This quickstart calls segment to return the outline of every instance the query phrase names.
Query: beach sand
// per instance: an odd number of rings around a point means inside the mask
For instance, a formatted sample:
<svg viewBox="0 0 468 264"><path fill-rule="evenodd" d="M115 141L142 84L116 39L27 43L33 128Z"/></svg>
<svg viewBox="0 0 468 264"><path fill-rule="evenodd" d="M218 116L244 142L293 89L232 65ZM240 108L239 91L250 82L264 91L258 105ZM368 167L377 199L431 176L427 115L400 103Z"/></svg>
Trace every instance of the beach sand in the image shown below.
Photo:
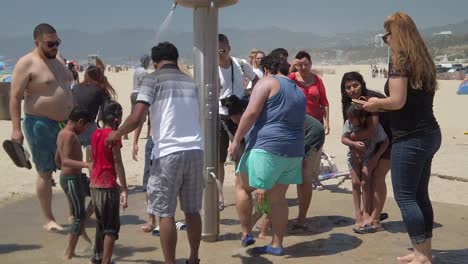
<svg viewBox="0 0 468 264"><path fill-rule="evenodd" d="M312 231L288 234L285 240L285 257L250 256L249 251L239 246L240 228L234 204L234 169L232 165L226 165L225 191L227 208L221 213L220 230L217 243L202 243L200 250L201 263L396 263L396 257L406 253L410 245L399 211L392 196L390 175L386 179L389 190L385 210L391 217L382 224L385 231L370 235L356 235L351 228L354 223L350 179L337 186L341 179L324 181L327 190L315 193L307 216ZM468 129L468 120L462 114L468 112L467 97L455 95L459 81L440 81L435 103L434 111L442 130L443 139L442 146L433 161L433 175L430 185L430 194L434 203L435 223L434 255L438 263L465 263L468 258L465 240L468 233L466 216L468 211L468 163L466 159L468 152L468 136L462 133ZM0 151L0 164L2 188L0 195L0 208L2 216L0 220L0 254L2 263L64 263L61 257L65 249L65 232L44 232L41 226L42 218L35 193L36 171L16 168L4 151ZM142 233L139 227L145 220L145 196L138 189L142 180L145 138L139 141L139 162L133 161L131 157L132 133L129 140L123 140L123 159L130 188L129 208L121 214L122 227L112 258L119 263L163 263L161 246L158 238ZM324 149L335 158L339 168L344 171L347 167L345 160L346 147L340 143L342 125L340 87L341 78L344 72L358 69L364 76L370 89L382 90L385 80L381 78L371 79L370 66L337 66L335 74L323 76L331 109L331 133L326 138ZM133 71L106 74L118 93L118 101L123 105L125 117L129 114ZM60 187L55 187L53 207L58 223L65 224L68 211L64 194ZM180 231L177 251L178 263L184 263L189 250L185 232ZM86 242L80 241L77 247L78 257L68 263L86 263L91 253L91 248ZM297 214L296 190L292 186L288 192L289 218L293 219ZM11 138L11 121L0 121L0 140ZM94 216L87 227L88 234L94 237ZM259 240L256 245L263 245L269 242ZM178 209L176 219L181 220L181 213ZM58 183L59 173L55 173L54 178ZM141 135L146 136L146 128Z"/></svg>
<svg viewBox="0 0 468 264"><path fill-rule="evenodd" d="M468 130L468 122L463 113L468 113L468 96L455 95L460 81L440 81L434 104L434 112L442 130L442 146L433 161L432 171L434 175L431 180L430 187L430 194L433 201L464 205L468 205L468 182L463 182L468 180L468 136L462 133ZM325 84L328 98L330 104L331 132L326 138L324 150L335 158L339 169L347 170L345 159L347 147L341 143L342 122L340 84L343 73L354 70L361 72L366 80L368 88L382 91L385 82L385 78L371 78L370 65L348 65L346 66L327 66L336 70L336 74L326 74L322 76ZM4 151L0 151L0 170L5 172L0 175L2 186L0 194L0 206L25 197L34 196L36 175L34 169L29 171L25 169L15 167ZM130 185L141 185L143 169L145 139L139 139L139 162L132 160L131 155L131 150L133 134L129 134L130 140L123 140L123 158L127 176L127 180ZM107 72L108 79L118 93L118 100L124 108L124 116L128 116L130 109L130 93L133 86L133 71L126 71L118 73ZM11 121L0 121L0 140L10 139L11 129ZM232 186L234 182L233 169L232 165L226 165L226 185ZM323 181L326 186L333 187L341 180ZM339 188L350 189L350 181L346 180ZM387 184L390 188L388 194L392 197L390 173L387 177ZM63 192L59 187L55 187L54 192ZM58 183L59 173L55 173L54 177ZM141 136L146 136L146 125Z"/></svg>

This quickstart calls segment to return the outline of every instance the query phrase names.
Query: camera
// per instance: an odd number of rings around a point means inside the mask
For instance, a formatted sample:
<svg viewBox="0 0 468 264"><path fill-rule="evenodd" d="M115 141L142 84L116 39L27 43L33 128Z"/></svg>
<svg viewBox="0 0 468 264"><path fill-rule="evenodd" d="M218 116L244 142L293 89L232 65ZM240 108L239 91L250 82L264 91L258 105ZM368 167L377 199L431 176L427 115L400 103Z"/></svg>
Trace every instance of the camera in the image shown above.
<svg viewBox="0 0 468 264"><path fill-rule="evenodd" d="M228 98L222 98L220 99L221 105L222 107L226 107L227 99Z"/></svg>

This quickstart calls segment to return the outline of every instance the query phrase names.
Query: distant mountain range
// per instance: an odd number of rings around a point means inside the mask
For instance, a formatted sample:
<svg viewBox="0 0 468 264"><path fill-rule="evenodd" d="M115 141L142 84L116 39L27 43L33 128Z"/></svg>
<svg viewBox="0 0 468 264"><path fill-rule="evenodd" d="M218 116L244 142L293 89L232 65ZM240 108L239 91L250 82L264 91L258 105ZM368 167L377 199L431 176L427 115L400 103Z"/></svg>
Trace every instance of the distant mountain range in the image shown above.
<svg viewBox="0 0 468 264"><path fill-rule="evenodd" d="M261 49L267 51L278 47L282 47L292 51L303 49L349 50L355 48L374 47L374 36L382 32L364 31L338 34L328 37L306 32L295 32L275 27L258 30L241 30L233 28L220 29L220 32L225 33L231 41L232 53L238 56L246 56L251 48ZM136 61L141 54L149 52L154 43L156 31L147 29L116 29L112 31L100 33L87 33L74 30L65 30L58 33L63 42L61 51L67 59L85 59L88 54L98 54L103 57L106 62L115 64ZM15 60L29 51L33 48L32 36L6 37L0 36L0 54ZM161 36L177 45L182 58L190 64L192 56L192 46L193 32L167 32ZM468 19L459 23L433 27L420 30L426 38L431 38L433 34L443 31L451 31L455 35L468 35Z"/></svg>

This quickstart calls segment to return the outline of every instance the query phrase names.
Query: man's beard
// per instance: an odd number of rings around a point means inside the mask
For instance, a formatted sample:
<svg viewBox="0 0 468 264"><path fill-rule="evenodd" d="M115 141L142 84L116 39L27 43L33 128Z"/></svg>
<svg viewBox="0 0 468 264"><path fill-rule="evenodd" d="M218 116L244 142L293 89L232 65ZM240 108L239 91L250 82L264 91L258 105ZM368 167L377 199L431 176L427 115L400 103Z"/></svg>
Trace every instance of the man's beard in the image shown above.
<svg viewBox="0 0 468 264"><path fill-rule="evenodd" d="M57 54L56 50L54 53L47 52L43 50L42 51L44 55L47 59L55 59L57 55Z"/></svg>

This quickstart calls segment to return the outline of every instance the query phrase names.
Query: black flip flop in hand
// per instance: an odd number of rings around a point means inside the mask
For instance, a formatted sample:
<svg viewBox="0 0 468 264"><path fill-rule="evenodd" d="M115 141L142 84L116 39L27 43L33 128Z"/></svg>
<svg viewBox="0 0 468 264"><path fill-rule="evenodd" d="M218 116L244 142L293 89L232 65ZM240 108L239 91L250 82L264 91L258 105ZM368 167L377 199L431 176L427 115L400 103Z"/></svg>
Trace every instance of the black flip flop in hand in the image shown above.
<svg viewBox="0 0 468 264"><path fill-rule="evenodd" d="M29 153L24 149L22 145L14 141L10 140L5 140L3 143L3 147L6 152L17 167L23 167L21 168L31 169L32 167L31 163L29 160Z"/></svg>

